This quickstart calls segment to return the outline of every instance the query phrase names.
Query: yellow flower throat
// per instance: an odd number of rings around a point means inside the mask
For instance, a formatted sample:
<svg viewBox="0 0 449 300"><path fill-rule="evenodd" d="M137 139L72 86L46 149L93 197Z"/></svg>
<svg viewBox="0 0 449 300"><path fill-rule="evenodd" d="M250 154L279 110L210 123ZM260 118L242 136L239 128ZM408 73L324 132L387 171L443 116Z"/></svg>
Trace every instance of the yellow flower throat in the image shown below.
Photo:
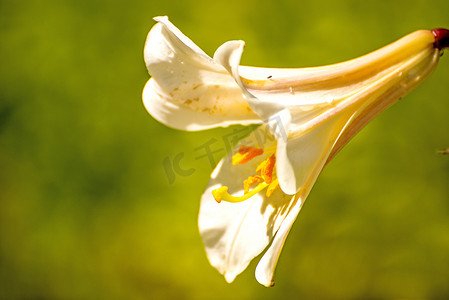
<svg viewBox="0 0 449 300"><path fill-rule="evenodd" d="M213 196L218 203L222 201L233 202L235 203L245 201L266 188L266 196L270 197L273 192L279 185L278 179L276 177L273 173L275 169L276 158L274 154L273 154L261 162L257 167L255 171L261 175L254 175L250 176L243 182L244 188L244 195L239 197L231 196L228 192L228 186L223 186L212 191ZM259 148L244 146L239 147L239 151L232 157L232 165L244 164L256 157L261 155L265 152ZM259 184L256 186L250 192L250 187L255 184Z"/></svg>

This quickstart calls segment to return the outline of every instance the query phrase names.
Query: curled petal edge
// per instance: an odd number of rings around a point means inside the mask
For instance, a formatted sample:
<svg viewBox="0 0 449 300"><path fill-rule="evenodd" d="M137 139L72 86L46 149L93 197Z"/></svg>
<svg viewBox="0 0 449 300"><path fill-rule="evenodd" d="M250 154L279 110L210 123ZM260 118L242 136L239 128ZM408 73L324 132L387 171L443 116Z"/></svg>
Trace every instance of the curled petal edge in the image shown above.
<svg viewBox="0 0 449 300"><path fill-rule="evenodd" d="M217 127L224 127L235 124L248 125L261 123L260 118L251 110L243 96L242 91L228 72L205 53L169 21L167 17L158 17L154 19L159 22L150 30L145 44L144 55L146 65L152 77L145 86L142 96L145 108L158 121L172 128L190 131L202 130Z"/></svg>

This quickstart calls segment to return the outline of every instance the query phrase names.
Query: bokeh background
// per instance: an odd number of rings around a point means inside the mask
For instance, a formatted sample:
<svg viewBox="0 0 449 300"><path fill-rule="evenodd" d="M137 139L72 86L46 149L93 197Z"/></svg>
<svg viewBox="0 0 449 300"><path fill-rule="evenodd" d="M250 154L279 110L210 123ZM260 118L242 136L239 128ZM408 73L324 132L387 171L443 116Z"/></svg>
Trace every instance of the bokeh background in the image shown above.
<svg viewBox="0 0 449 300"><path fill-rule="evenodd" d="M0 299L413 299L449 299L449 156L436 154L438 149L449 147L449 57L443 56L437 70L425 83L376 119L352 140L322 173L289 236L278 264L275 288L263 288L254 279L255 262L230 285L208 264L196 224L200 198L213 166L200 150L202 145L213 142L215 164L225 153L222 138L241 128L237 127L190 133L173 130L158 123L147 114L141 102L141 91L149 76L144 65L142 52L146 35L154 23L152 16L165 15L210 55L222 43L233 38L247 41L242 64L277 67L304 67L338 62L364 54L387 44L414 30L449 26L449 2L445 0L343 0L212 1L200 0L169 1L139 0L122 1L90 0L1 0L0 8ZM169 166L177 156L182 158L182 168L191 170L190 175L174 173Z"/></svg>

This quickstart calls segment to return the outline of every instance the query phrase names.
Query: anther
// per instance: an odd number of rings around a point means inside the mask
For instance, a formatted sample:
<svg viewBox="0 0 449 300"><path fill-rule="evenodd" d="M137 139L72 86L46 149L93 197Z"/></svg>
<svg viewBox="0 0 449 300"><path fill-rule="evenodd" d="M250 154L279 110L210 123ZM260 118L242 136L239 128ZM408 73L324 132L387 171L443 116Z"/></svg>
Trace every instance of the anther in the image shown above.
<svg viewBox="0 0 449 300"><path fill-rule="evenodd" d="M262 177L258 175L256 175L248 177L248 179L244 180L244 192L245 194L249 192L249 188L253 185L257 183L259 183L263 181L263 179Z"/></svg>
<svg viewBox="0 0 449 300"><path fill-rule="evenodd" d="M275 165L276 159L275 155L272 155L266 159L261 163L259 165L256 170L256 172L260 172L262 177L266 183L270 184L272 180L274 167Z"/></svg>
<svg viewBox="0 0 449 300"><path fill-rule="evenodd" d="M266 195L268 197L270 197L274 191L275 190L279 187L279 182L277 178L271 182L267 188Z"/></svg>
<svg viewBox="0 0 449 300"><path fill-rule="evenodd" d="M263 190L266 189L266 197L270 197L274 190L279 187L279 182L275 175L273 174L276 161L275 155L273 154L261 162L256 169L256 173L260 173L260 175L254 175L250 176L243 182L244 188L244 192L242 196L235 196L228 194L228 186L222 186L216 189L212 190L212 195L219 204L222 201L237 203L247 200ZM232 158L232 165L243 164L251 160L255 157L262 155L264 151L258 148L245 146L241 146L236 154ZM250 189L251 187L256 184L258 185L251 190Z"/></svg>
<svg viewBox="0 0 449 300"><path fill-rule="evenodd" d="M253 147L250 147L242 145L239 149L239 150L232 158L232 165L243 164L249 161L258 156L262 155L264 151L261 149Z"/></svg>

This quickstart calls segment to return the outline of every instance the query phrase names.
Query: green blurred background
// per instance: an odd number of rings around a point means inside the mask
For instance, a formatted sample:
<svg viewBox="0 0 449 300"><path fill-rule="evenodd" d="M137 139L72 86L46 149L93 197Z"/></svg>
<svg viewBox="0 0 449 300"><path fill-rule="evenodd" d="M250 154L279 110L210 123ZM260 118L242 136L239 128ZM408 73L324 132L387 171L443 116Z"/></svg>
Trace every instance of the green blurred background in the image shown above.
<svg viewBox="0 0 449 300"><path fill-rule="evenodd" d="M242 64L278 67L314 66L342 61L364 54L387 44L414 30L449 26L449 0L289 1L168 1L44 0L24 1L2 0L0 4L0 241L0 299L396 299L449 299L449 156L435 154L437 149L449 147L449 57L443 56L437 70L425 83L371 123L346 146L321 175L291 232L278 264L275 288L261 287L254 279L255 262L230 285L208 264L198 232L196 222L200 196L213 168L197 147L215 140L216 160L225 153L220 139L240 127L189 133L170 129L153 120L146 112L141 101L141 92L148 77L142 54L145 39L156 15L168 15L171 21L210 55L222 43L233 38L247 41ZM181 167L193 170L191 175L168 174L163 162L171 162L177 155L183 155Z"/></svg>

